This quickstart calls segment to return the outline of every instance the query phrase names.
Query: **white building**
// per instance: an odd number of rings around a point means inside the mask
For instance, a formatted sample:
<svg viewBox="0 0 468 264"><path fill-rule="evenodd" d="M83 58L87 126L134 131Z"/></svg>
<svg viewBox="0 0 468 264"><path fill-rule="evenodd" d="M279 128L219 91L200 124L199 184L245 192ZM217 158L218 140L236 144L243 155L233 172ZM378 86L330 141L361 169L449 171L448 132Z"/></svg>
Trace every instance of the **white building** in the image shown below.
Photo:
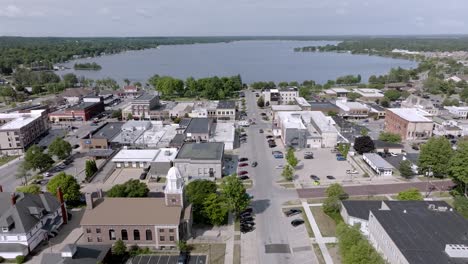
<svg viewBox="0 0 468 264"><path fill-rule="evenodd" d="M335 97L340 97L344 98L347 97L347 96L350 91L348 89L342 88L331 88L324 91L326 95L332 96Z"/></svg>
<svg viewBox="0 0 468 264"><path fill-rule="evenodd" d="M336 106L340 109L338 115L343 117L346 118L366 118L369 116L369 112L370 110L368 106L364 104L357 102L349 102L345 99L341 99L343 100L338 100L335 102Z"/></svg>
<svg viewBox="0 0 468 264"><path fill-rule="evenodd" d="M169 163L174 160L174 159L177 154L177 148L146 149L126 149L124 148L117 153L112 159L112 162L115 163L117 168L144 168L149 167L153 163L157 162L162 163Z"/></svg>
<svg viewBox="0 0 468 264"><path fill-rule="evenodd" d="M357 88L352 91L361 95L360 99L363 100L375 100L384 98L384 95L381 90L377 89L367 88Z"/></svg>
<svg viewBox="0 0 468 264"><path fill-rule="evenodd" d="M262 92L264 99L266 105L272 105L285 104L294 103L296 97L299 97L299 92L297 88L298 87L285 87L287 88L276 89L272 89Z"/></svg>
<svg viewBox="0 0 468 264"><path fill-rule="evenodd" d="M467 119L468 115L468 106L466 107L448 106L443 107L446 109L452 114L459 118L463 119Z"/></svg>
<svg viewBox="0 0 468 264"><path fill-rule="evenodd" d="M375 171L378 176L392 176L394 167L380 156L378 154L374 153L364 153L363 156L363 160Z"/></svg>
<svg viewBox="0 0 468 264"><path fill-rule="evenodd" d="M217 122L219 123L215 123L210 136L209 142L220 142L224 143L224 149L227 150L233 150L234 148L235 130L234 123L230 122L223 123L221 122Z"/></svg>

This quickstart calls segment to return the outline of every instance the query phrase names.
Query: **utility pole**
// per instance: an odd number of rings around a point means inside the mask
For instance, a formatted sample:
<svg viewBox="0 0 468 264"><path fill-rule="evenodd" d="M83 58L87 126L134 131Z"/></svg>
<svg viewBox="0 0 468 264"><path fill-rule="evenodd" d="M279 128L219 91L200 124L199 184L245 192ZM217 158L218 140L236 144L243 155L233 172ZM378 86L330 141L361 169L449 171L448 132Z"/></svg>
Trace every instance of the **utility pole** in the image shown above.
<svg viewBox="0 0 468 264"><path fill-rule="evenodd" d="M431 177L433 176L432 168L433 167L429 166L428 171L426 173L427 180L426 189L426 199L429 196L430 192L431 192L429 188L430 178Z"/></svg>

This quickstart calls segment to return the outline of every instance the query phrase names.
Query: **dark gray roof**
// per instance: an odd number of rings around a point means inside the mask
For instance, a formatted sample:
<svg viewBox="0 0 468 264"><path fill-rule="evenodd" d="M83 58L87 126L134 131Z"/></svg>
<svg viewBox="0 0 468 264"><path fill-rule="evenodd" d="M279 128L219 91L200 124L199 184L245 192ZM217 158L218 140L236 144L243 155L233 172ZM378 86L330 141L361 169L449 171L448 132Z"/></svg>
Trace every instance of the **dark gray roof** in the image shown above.
<svg viewBox="0 0 468 264"><path fill-rule="evenodd" d="M133 100L136 101L149 101L158 96L157 94L149 93L145 93L141 95L135 99Z"/></svg>
<svg viewBox="0 0 468 264"><path fill-rule="evenodd" d="M180 145L180 146L184 143L185 139L185 135L183 134L176 134L172 140L170 142L171 147L173 145Z"/></svg>
<svg viewBox="0 0 468 264"><path fill-rule="evenodd" d="M204 160L222 160L224 149L224 143L212 142L206 143L185 143L181 148L177 154L176 159L183 159Z"/></svg>
<svg viewBox="0 0 468 264"><path fill-rule="evenodd" d="M86 154L87 156L92 157L108 157L112 155L114 151L113 149L90 149Z"/></svg>
<svg viewBox="0 0 468 264"><path fill-rule="evenodd" d="M204 133L209 133L209 129L210 121L208 118L192 118L190 122L185 131L185 133L195 133L199 134Z"/></svg>
<svg viewBox="0 0 468 264"><path fill-rule="evenodd" d="M468 220L465 219L455 211L450 211L451 207L446 202L420 201L384 201L391 210L372 210L372 213L408 261L413 264L464 263L468 263L468 259L451 259L445 252L445 244L468 244ZM437 207L441 206L449 208L445 211L432 210L428 208L429 204L433 204Z"/></svg>
<svg viewBox="0 0 468 264"><path fill-rule="evenodd" d="M14 221L14 227L8 232L13 234L18 233L23 233L27 232L37 224L41 220L32 214L42 212L46 214L54 212L60 207L60 204L56 197L49 193L35 194L21 193L17 193L16 204L12 207L11 198L12 193L2 192L0 195L0 226L9 226L10 221Z"/></svg>
<svg viewBox="0 0 468 264"><path fill-rule="evenodd" d="M339 107L329 102L318 102L310 101L308 102L311 106L311 111L339 111Z"/></svg>
<svg viewBox="0 0 468 264"><path fill-rule="evenodd" d="M179 127L186 127L190 124L191 120L191 118L183 118L179 123Z"/></svg>
<svg viewBox="0 0 468 264"><path fill-rule="evenodd" d="M386 110L385 108L377 104L370 104L368 105L376 110L381 112Z"/></svg>
<svg viewBox="0 0 468 264"><path fill-rule="evenodd" d="M234 109L236 104L235 105L235 101L219 101L218 106L217 104L217 109Z"/></svg>
<svg viewBox="0 0 468 264"><path fill-rule="evenodd" d="M97 130L93 131L91 137L94 138L101 138L106 139L110 141L111 140L121 132L121 127L122 127L124 123L120 122L109 122ZM85 138L89 138L88 136Z"/></svg>
<svg viewBox="0 0 468 264"><path fill-rule="evenodd" d="M355 200L345 200L341 202L346 211L349 216L361 219L368 220L369 218L369 213L371 209L377 209L381 208L382 202L383 201L377 201Z"/></svg>
<svg viewBox="0 0 468 264"><path fill-rule="evenodd" d="M405 147L402 144L387 142L380 140L373 140L375 148L397 148L402 149Z"/></svg>
<svg viewBox="0 0 468 264"><path fill-rule="evenodd" d="M103 262L103 261L110 250L111 246L109 245L77 245L77 250L75 254L74 254L72 258L62 258L60 253L44 253L41 261L41 264L94 264Z"/></svg>
<svg viewBox="0 0 468 264"><path fill-rule="evenodd" d="M102 102L83 102L77 105L75 105L69 108L68 110L83 110L91 107L97 104L102 104Z"/></svg>

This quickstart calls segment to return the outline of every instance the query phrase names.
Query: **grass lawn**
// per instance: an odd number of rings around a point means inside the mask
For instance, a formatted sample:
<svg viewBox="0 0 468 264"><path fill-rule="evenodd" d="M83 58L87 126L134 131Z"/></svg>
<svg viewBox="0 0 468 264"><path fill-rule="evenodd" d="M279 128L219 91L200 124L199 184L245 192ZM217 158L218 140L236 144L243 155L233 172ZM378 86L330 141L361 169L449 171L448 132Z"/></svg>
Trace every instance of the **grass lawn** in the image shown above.
<svg viewBox="0 0 468 264"><path fill-rule="evenodd" d="M238 219L236 219L234 223L234 231L240 231L240 220Z"/></svg>
<svg viewBox="0 0 468 264"><path fill-rule="evenodd" d="M312 206L314 207L310 207L310 209L316 221L322 235L322 236L327 237L332 237L336 236L336 224L334 220L329 216L323 212L322 207Z"/></svg>
<svg viewBox="0 0 468 264"><path fill-rule="evenodd" d="M320 264L325 264L325 261L321 250L320 249L319 245L314 243L313 242L312 247L314 251L316 256L317 256L318 262Z"/></svg>
<svg viewBox="0 0 468 264"><path fill-rule="evenodd" d="M324 203L322 202L326 199L324 198L309 198L311 199L307 199L307 201L309 204L322 203Z"/></svg>
<svg viewBox="0 0 468 264"><path fill-rule="evenodd" d="M224 264L225 254L226 245L224 244L189 244L192 248L191 252L194 253L199 253L208 255L209 263L214 264Z"/></svg>
<svg viewBox="0 0 468 264"><path fill-rule="evenodd" d="M241 264L241 248L239 244L235 244L234 246L233 259L233 263L236 264Z"/></svg>
<svg viewBox="0 0 468 264"><path fill-rule="evenodd" d="M301 201L299 200L292 200L290 201L285 202L282 204L287 206L290 205L301 205Z"/></svg>
<svg viewBox="0 0 468 264"><path fill-rule="evenodd" d="M339 249L337 244L326 244L326 246L332 259L334 264L340 264L341 262L341 257L339 253Z"/></svg>
<svg viewBox="0 0 468 264"><path fill-rule="evenodd" d="M347 199L349 200L387 200L389 199L385 196L352 196Z"/></svg>
<svg viewBox="0 0 468 264"><path fill-rule="evenodd" d="M1 156L0 159L0 166L1 166L17 158L19 156Z"/></svg>

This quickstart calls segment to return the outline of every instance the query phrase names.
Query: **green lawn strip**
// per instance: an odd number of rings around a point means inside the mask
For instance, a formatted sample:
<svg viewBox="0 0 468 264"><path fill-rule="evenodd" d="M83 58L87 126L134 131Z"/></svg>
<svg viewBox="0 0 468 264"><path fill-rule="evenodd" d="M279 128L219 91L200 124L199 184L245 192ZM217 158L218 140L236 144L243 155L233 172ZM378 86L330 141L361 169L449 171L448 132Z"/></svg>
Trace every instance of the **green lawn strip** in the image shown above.
<svg viewBox="0 0 468 264"><path fill-rule="evenodd" d="M336 225L335 220L323 212L322 207L312 206L310 209L315 219L322 235L322 236L327 237L332 237L336 236Z"/></svg>
<svg viewBox="0 0 468 264"><path fill-rule="evenodd" d="M212 264L224 264L226 245L227 244L189 244L192 248L191 253L197 253L204 254L208 255L209 263Z"/></svg>
<svg viewBox="0 0 468 264"><path fill-rule="evenodd" d="M316 256L317 256L318 262L320 264L325 264L325 261L321 250L318 244L313 243L312 246L312 247L314 251Z"/></svg>
<svg viewBox="0 0 468 264"><path fill-rule="evenodd" d="M19 156L1 156L0 159L0 166L1 166L17 158Z"/></svg>

